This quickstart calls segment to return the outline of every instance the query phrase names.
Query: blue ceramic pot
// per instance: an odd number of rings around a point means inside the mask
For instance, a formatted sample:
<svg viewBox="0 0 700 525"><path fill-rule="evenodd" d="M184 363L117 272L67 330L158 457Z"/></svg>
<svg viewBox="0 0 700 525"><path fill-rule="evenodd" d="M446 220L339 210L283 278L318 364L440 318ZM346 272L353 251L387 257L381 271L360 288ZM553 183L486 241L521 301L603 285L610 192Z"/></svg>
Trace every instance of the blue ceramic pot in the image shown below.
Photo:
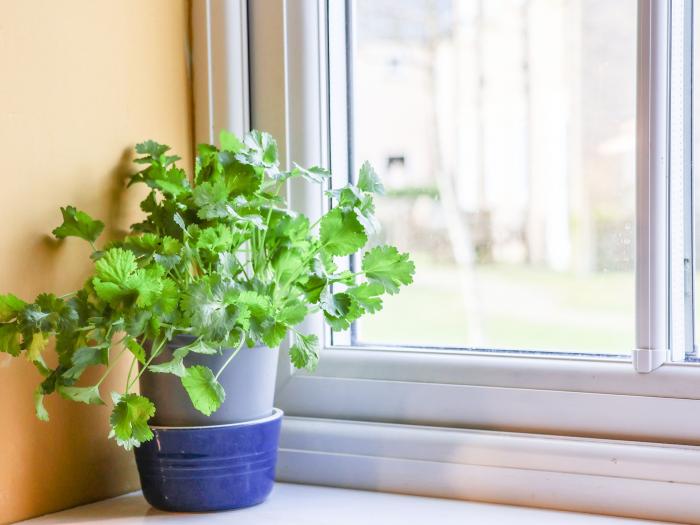
<svg viewBox="0 0 700 525"><path fill-rule="evenodd" d="M152 427L155 438L134 449L144 498L155 508L168 511L191 512L226 510L251 506L263 502L272 490L274 479L282 411L274 408L273 414L265 418L239 423L201 427Z"/></svg>

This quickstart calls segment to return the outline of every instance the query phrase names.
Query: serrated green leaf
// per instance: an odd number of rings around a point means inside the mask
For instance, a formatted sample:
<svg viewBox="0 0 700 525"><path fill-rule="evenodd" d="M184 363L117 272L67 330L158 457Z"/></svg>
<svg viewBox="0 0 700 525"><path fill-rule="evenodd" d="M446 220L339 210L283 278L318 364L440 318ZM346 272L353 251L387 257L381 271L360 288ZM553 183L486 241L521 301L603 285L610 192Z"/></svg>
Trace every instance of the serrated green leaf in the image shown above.
<svg viewBox="0 0 700 525"><path fill-rule="evenodd" d="M175 375L179 377L183 377L186 375L187 371L183 361L184 356L176 355L171 360L161 363L149 365L148 369L150 372L159 373L167 373Z"/></svg>
<svg viewBox="0 0 700 525"><path fill-rule="evenodd" d="M136 340L132 338L128 338L126 342L126 346L127 348L137 360L137 361L143 365L146 363L146 352L144 348Z"/></svg>
<svg viewBox="0 0 700 525"><path fill-rule="evenodd" d="M329 178L331 175L330 171L320 167L316 166L309 168L305 168L295 163L293 163L294 169L288 173L288 177L295 177L300 176L311 182L320 183Z"/></svg>
<svg viewBox="0 0 700 525"><path fill-rule="evenodd" d="M264 344L270 348L274 348L280 345L280 344L284 339L287 333L288 329L286 324L275 321L267 320L261 325L261 337Z"/></svg>
<svg viewBox="0 0 700 525"><path fill-rule="evenodd" d="M176 311L180 298L180 291L178 288L176 282L167 278L162 280L162 289L154 305L154 311L165 316L171 314Z"/></svg>
<svg viewBox="0 0 700 525"><path fill-rule="evenodd" d="M415 265L409 258L408 253L399 253L395 247L389 246L378 246L365 253L362 262L362 269L366 276L369 280L381 284L389 294L393 294L398 293L400 285L410 284L413 280L413 275L415 271Z"/></svg>
<svg viewBox="0 0 700 525"><path fill-rule="evenodd" d="M135 151L139 154L144 155L148 155L154 158L156 158L170 150L170 146L160 144L152 140L148 140L141 143L136 144Z"/></svg>
<svg viewBox="0 0 700 525"><path fill-rule="evenodd" d="M322 295L320 303L323 310L325 319L331 328L336 331L340 331L348 329L352 323L364 313L358 301L346 292L331 294L329 290Z"/></svg>
<svg viewBox="0 0 700 525"><path fill-rule="evenodd" d="M307 298L310 303L317 303L328 282L327 277L316 274L311 274L303 287L304 292Z"/></svg>
<svg viewBox="0 0 700 525"><path fill-rule="evenodd" d="M134 447L138 447L143 442L148 441L153 438L153 434L148 425L148 421L155 413L155 407L151 401L147 398L136 394L130 393L117 398L118 400L113 409L110 419L112 430L109 436L116 438L118 444L129 450Z"/></svg>
<svg viewBox="0 0 700 525"><path fill-rule="evenodd" d="M27 347L26 358L31 362L38 360L40 358L43 351L46 347L49 341L49 337L45 333L41 332L35 332L32 336L31 341Z"/></svg>
<svg viewBox="0 0 700 525"><path fill-rule="evenodd" d="M220 224L215 227L204 228L199 233L196 245L198 249L205 250L216 254L230 250L234 242L234 237L231 228L223 224Z"/></svg>
<svg viewBox="0 0 700 525"><path fill-rule="evenodd" d="M181 348L191 352L200 354L211 355L216 354L220 351L218 348L207 343L203 338L199 338L192 343Z"/></svg>
<svg viewBox="0 0 700 525"><path fill-rule="evenodd" d="M179 168L172 167L168 170L163 170L160 177L153 177L153 185L159 189L165 194L167 194L173 197L177 197L188 191L189 187L189 183L185 171Z"/></svg>
<svg viewBox="0 0 700 525"><path fill-rule="evenodd" d="M256 130L252 130L244 137L244 143L248 148L245 159L253 164L268 167L274 166L278 160L278 153L277 144L274 138L268 133Z"/></svg>
<svg viewBox="0 0 700 525"><path fill-rule="evenodd" d="M196 409L206 415L209 416L219 408L225 399L225 393L223 388L216 379L212 371L208 367L198 365L188 368L185 376L180 379L182 383Z"/></svg>
<svg viewBox="0 0 700 525"><path fill-rule="evenodd" d="M0 325L0 352L7 353L15 357L19 356L21 350L19 338L19 329L16 323Z"/></svg>
<svg viewBox="0 0 700 525"><path fill-rule="evenodd" d="M86 346L78 348L71 356L71 368L63 372L62 376L66 378L75 379L79 378L82 373L88 366L102 364L107 365L109 357L109 344L105 343L98 346Z"/></svg>
<svg viewBox="0 0 700 525"><path fill-rule="evenodd" d="M138 268L134 254L130 251L119 248L112 248L105 253L104 257L95 263L96 275L92 281L96 294L102 299L114 306L119 301L126 298L134 298L137 306L144 308L152 306L163 289L162 277L164 270L160 265L153 265L147 268Z"/></svg>
<svg viewBox="0 0 700 525"><path fill-rule="evenodd" d="M357 187L363 191L378 194L384 194L384 187L375 171L369 162L365 161L360 169L359 178L357 185Z"/></svg>
<svg viewBox="0 0 700 525"><path fill-rule="evenodd" d="M104 223L98 220L94 220L86 213L78 210L72 206L68 206L60 208L63 218L63 223L51 232L59 239L63 239L70 236L81 238L89 242L94 243L104 229Z"/></svg>
<svg viewBox="0 0 700 525"><path fill-rule="evenodd" d="M139 269L125 281L125 288L137 295L136 305L142 308L151 307L159 297L163 289L163 283L162 278L164 271L162 267L157 265L144 269Z"/></svg>
<svg viewBox="0 0 700 525"><path fill-rule="evenodd" d="M317 335L309 335L295 334L295 344L289 350L290 359L293 365L299 369L306 369L310 371L314 371L317 365L319 357L319 343Z"/></svg>
<svg viewBox="0 0 700 525"><path fill-rule="evenodd" d="M224 180L220 179L205 182L197 186L193 191L193 198L196 205L199 209L197 215L200 219L205 220L228 217L232 214L233 209L229 200L229 190Z"/></svg>
<svg viewBox="0 0 700 525"><path fill-rule="evenodd" d="M6 295L0 295L0 323L4 323L12 320L16 318L18 313L20 313L28 304L11 293Z"/></svg>
<svg viewBox="0 0 700 525"><path fill-rule="evenodd" d="M302 268L304 261L302 255L295 250L285 250L272 262L272 266L276 274L275 279L281 286L287 283L296 276L298 276Z"/></svg>
<svg viewBox="0 0 700 525"><path fill-rule="evenodd" d="M344 211L338 208L334 208L322 217L320 224L320 234L323 251L327 254L335 256L340 256L349 255L355 252L364 246L368 240L363 227L358 220L354 211Z"/></svg>
<svg viewBox="0 0 700 525"><path fill-rule="evenodd" d="M385 291L383 286L377 282L372 282L370 283L365 283L347 289L346 293L353 297L366 312L370 313L374 313L382 309L383 303L381 297L380 297Z"/></svg>
<svg viewBox="0 0 700 525"><path fill-rule="evenodd" d="M239 153L245 147L242 141L240 141L236 135L226 130L222 130L220 133L219 138L220 145L222 150L228 151L234 153Z"/></svg>
<svg viewBox="0 0 700 525"><path fill-rule="evenodd" d="M106 365L108 362L109 343L105 343L104 344L97 346L82 347L77 349L72 356L72 364L75 366L79 366L84 367L92 365L102 364Z"/></svg>
<svg viewBox="0 0 700 525"><path fill-rule="evenodd" d="M190 319L190 323L194 333L210 343L221 344L227 341L238 325L246 331L251 311L236 302L237 290L219 279L217 275L201 279L190 286L183 298L181 306L186 316Z"/></svg>
<svg viewBox="0 0 700 525"><path fill-rule="evenodd" d="M59 385L57 388L59 394L66 399L87 404L104 404L104 403L100 396L99 387L95 385L87 387L76 387Z"/></svg>
<svg viewBox="0 0 700 525"><path fill-rule="evenodd" d="M290 326L294 326L302 322L305 318L308 312L307 306L300 302L293 302L286 305L278 314L277 319L280 322Z"/></svg>
<svg viewBox="0 0 700 525"><path fill-rule="evenodd" d="M103 257L95 263L96 277L103 281L114 283L120 285L126 282L130 275L136 271L138 267L134 254L130 251L120 248L113 248L106 251Z"/></svg>
<svg viewBox="0 0 700 525"><path fill-rule="evenodd" d="M344 317L349 311L353 298L347 293L333 293L331 289L327 288L321 296L320 299L320 304L323 310L334 317Z"/></svg>
<svg viewBox="0 0 700 525"><path fill-rule="evenodd" d="M124 238L121 242L122 247L133 252L136 257L151 257L157 250L159 245L160 239L156 234L150 233L145 233L141 235L131 235ZM104 252L100 255L104 256Z"/></svg>
<svg viewBox="0 0 700 525"><path fill-rule="evenodd" d="M256 169L252 166L246 163L242 163L240 159L243 153L235 155L226 151L219 153L219 158L223 171L227 187L232 195L252 195L260 189L263 180L262 171Z"/></svg>

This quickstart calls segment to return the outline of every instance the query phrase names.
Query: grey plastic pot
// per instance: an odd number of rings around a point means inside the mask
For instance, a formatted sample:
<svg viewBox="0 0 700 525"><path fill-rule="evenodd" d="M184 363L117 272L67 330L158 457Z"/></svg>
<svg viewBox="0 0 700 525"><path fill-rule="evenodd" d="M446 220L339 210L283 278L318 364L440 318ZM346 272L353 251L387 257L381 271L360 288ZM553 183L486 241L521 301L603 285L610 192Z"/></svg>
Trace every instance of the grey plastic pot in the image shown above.
<svg viewBox="0 0 700 525"><path fill-rule="evenodd" d="M249 349L245 344L218 379L227 394L220 408L209 417L194 409L191 402L178 377L171 374L145 373L140 378L140 392L155 403L156 413L149 423L160 426L203 426L227 424L253 420L266 417L273 413L273 401L277 367L278 351L261 345ZM233 349L225 349L221 354L209 355L191 353L186 356L184 362L185 366L201 365L209 367L216 373L228 358ZM176 336L153 362L156 364L171 360L173 351L194 341L193 336Z"/></svg>

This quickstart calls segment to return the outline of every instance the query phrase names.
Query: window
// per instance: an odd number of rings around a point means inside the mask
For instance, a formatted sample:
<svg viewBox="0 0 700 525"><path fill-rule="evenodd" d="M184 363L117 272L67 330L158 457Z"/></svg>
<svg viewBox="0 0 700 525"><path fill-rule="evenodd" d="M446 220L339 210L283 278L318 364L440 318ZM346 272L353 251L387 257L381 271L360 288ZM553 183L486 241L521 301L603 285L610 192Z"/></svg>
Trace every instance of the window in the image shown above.
<svg viewBox="0 0 700 525"><path fill-rule="evenodd" d="M700 230L700 212L693 213L693 156L700 144L693 132L693 61L698 61L698 15L690 0L333 0L263 1L193 2L195 131L205 141L216 127L265 129L277 137L281 159L332 168L334 185L345 184L361 159L369 158L383 174L391 191L380 204L388 236L420 255L419 278L413 297L403 293L382 316L356 326L351 333L330 334L319 317L303 329L318 333L324 345L317 373L295 372L281 359L275 403L286 412L279 472L286 480L527 504L684 522L698 519L688 502L700 484L694 464L700 437L700 396L700 372L695 350L695 238ZM426 287L427 280L455 282L455 253L449 234L457 225L474 284L484 296L478 304L482 338L464 330L465 295L458 286ZM290 185L291 202L313 216L323 211L325 196ZM450 167L453 193L439 188L446 178L435 166ZM540 312L544 294L558 307ZM392 221L396 214L414 221ZM457 52L472 58L456 61Z"/></svg>
<svg viewBox="0 0 700 525"><path fill-rule="evenodd" d="M351 52L349 58L353 170L368 158L382 173L387 193L376 206L384 229L374 242L390 241L417 258L416 282L399 295L388 299L383 311L356 324L352 344L370 344L532 350L601 354L629 354L634 346L634 226L635 186L636 0L552 2L460 0L408 0L397 10L395 0L356 0L349 2Z"/></svg>

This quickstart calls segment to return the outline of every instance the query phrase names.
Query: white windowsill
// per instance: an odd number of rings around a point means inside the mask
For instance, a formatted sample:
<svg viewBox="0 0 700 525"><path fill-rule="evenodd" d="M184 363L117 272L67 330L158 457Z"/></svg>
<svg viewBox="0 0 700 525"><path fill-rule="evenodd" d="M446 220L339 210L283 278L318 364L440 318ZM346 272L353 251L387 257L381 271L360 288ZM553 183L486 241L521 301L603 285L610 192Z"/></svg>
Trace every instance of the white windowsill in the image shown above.
<svg viewBox="0 0 700 525"><path fill-rule="evenodd" d="M124 525L148 523L218 524L259 525L284 523L294 525L378 523L407 525L431 523L437 520L443 525L471 523L502 525L545 525L549 524L586 525L636 525L653 525L665 522L650 521L490 504L305 485L278 483L268 501L259 506L230 512L194 514L172 514L153 510L138 492L30 520L22 523L38 525L79 523L83 525L108 523L112 525Z"/></svg>

